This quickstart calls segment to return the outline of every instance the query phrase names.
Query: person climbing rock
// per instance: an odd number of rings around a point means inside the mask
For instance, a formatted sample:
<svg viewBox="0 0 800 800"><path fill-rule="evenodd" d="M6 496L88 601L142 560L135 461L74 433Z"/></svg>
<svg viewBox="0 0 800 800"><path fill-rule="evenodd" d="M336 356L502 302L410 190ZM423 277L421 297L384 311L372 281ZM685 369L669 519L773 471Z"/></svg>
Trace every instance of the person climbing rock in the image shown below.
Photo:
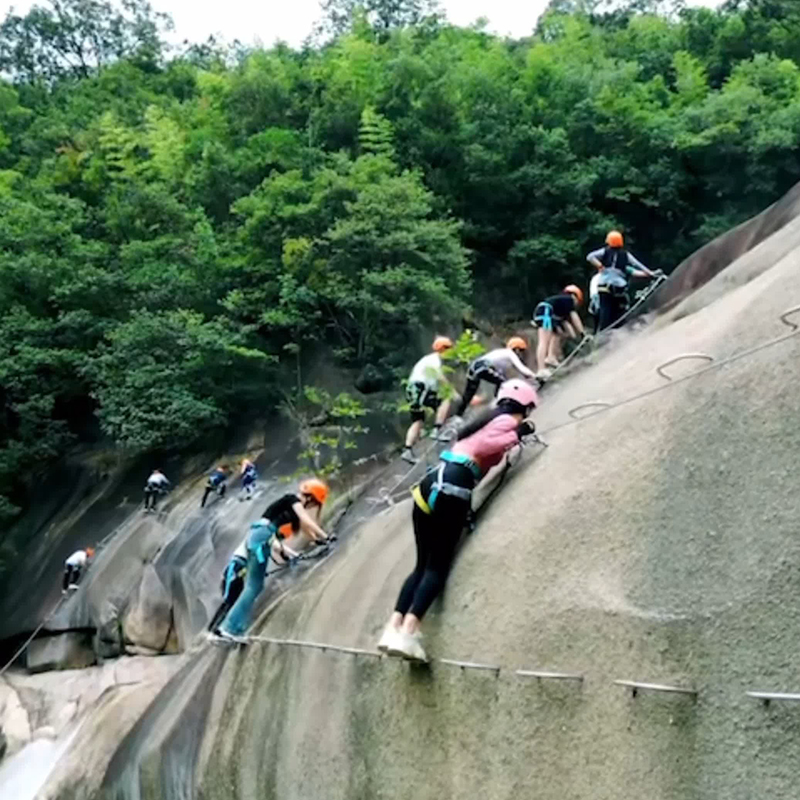
<svg viewBox="0 0 800 800"><path fill-rule="evenodd" d="M254 491L257 479L257 470L255 464L248 459L243 459L240 473L242 485L242 495L239 499L251 499Z"/></svg>
<svg viewBox="0 0 800 800"><path fill-rule="evenodd" d="M65 562L65 567L62 582L62 594L65 595L71 590L77 590L82 573L94 557L95 551L91 546L84 549L80 549L74 552Z"/></svg>
<svg viewBox="0 0 800 800"><path fill-rule="evenodd" d="M243 590L247 566L247 544L245 539L234 552L223 573L221 585L222 600L211 620L208 627L209 632L216 635L219 625L233 606Z"/></svg>
<svg viewBox="0 0 800 800"><path fill-rule="evenodd" d="M521 336L514 336L508 340L506 347L493 350L480 356L471 363L467 372L467 382L460 405L456 413L456 418L461 418L469 406L479 387L481 381L486 381L494 386L495 396L503 383L513 377L514 370L527 379L534 379L535 375L524 363L525 354L528 348L527 342Z"/></svg>
<svg viewBox="0 0 800 800"><path fill-rule="evenodd" d="M385 653L415 661L427 661L427 656L421 641L420 624L432 602L442 591L455 556L457 545L470 515L472 491L492 467L500 463L505 453L519 442L522 437L533 433L536 427L527 417L538 404L537 390L523 380L513 379L501 385L495 408L460 429L457 443L449 450L441 453L439 465L432 468L412 491L414 501L412 517L417 554L416 566L403 585L393 612L378 643L378 649Z"/></svg>
<svg viewBox="0 0 800 800"><path fill-rule="evenodd" d="M448 383L444 375L441 354L454 347L452 340L443 336L437 336L432 345L432 352L419 360L415 365L410 375L406 389L406 395L410 405L411 424L408 429L401 458L409 463L414 464L418 461L413 449L421 433L425 417L425 408L431 408L436 413L432 437L438 438L442 427L449 413L450 401L440 399L439 394L440 386Z"/></svg>
<svg viewBox="0 0 800 800"><path fill-rule="evenodd" d="M629 277L656 279L658 275L635 258L624 246L624 236L618 231L610 231L606 238L606 246L587 254L587 261L600 270L599 289L600 306L599 311L598 330L613 328L626 311L629 303L628 292Z"/></svg>
<svg viewBox="0 0 800 800"><path fill-rule="evenodd" d="M155 511L158 496L166 492L171 484L164 474L158 469L154 469L148 479L144 488L144 511Z"/></svg>
<svg viewBox="0 0 800 800"><path fill-rule="evenodd" d="M329 494L329 488L323 481L313 478L300 483L297 494L287 494L270 504L265 510L261 519L251 525L246 542L247 562L244 589L218 628L219 638L227 642L246 643L245 634L250 624L253 607L263 588L271 551L279 528L288 523L294 532L302 529L316 542L325 542L330 539L315 517L319 517ZM280 542L279 548L284 555L291 556L299 555Z"/></svg>
<svg viewBox="0 0 800 800"><path fill-rule="evenodd" d="M208 497L211 492L216 492L220 498L224 498L226 491L228 477L231 471L227 464L223 464L215 468L209 476L205 488L201 503L201 508L204 508Z"/></svg>
<svg viewBox="0 0 800 800"><path fill-rule="evenodd" d="M537 354L537 377L547 376L547 367L557 367L561 344L561 338L573 338L586 333L577 310L584 302L583 292L578 286L571 284L564 288L563 293L546 298L536 306L532 320L538 331Z"/></svg>

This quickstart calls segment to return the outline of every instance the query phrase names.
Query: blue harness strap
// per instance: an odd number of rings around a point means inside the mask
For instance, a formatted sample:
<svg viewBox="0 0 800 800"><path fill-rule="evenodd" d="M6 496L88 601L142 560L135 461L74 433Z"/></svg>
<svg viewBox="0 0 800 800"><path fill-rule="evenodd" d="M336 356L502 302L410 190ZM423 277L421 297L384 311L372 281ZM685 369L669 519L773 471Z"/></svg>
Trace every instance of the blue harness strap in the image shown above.
<svg viewBox="0 0 800 800"><path fill-rule="evenodd" d="M469 468L477 481L483 476L480 468L473 460L466 456L452 453L448 450L440 453L440 463L437 469L437 477L427 499L427 503L431 510L434 509L437 497L442 494L458 498L470 502L472 495L472 490L449 483L444 481L444 470L448 463L458 464Z"/></svg>

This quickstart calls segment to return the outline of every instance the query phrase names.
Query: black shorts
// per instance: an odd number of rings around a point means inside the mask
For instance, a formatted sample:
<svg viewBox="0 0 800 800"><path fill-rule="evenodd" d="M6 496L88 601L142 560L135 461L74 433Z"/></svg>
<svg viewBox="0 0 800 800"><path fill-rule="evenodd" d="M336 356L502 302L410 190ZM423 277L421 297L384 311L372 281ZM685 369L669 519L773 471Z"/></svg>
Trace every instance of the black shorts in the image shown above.
<svg viewBox="0 0 800 800"><path fill-rule="evenodd" d="M478 381L483 380L498 386L507 380L506 376L490 363L479 358L474 362L470 366L467 373L467 381Z"/></svg>
<svg viewBox="0 0 800 800"><path fill-rule="evenodd" d="M424 383L416 382L407 384L406 391L406 396L410 405L410 413L412 422L420 421L424 420L425 412L426 407L435 411L442 402L435 390L428 388Z"/></svg>
<svg viewBox="0 0 800 800"><path fill-rule="evenodd" d="M546 331L557 333L564 333L563 323L565 321L554 315L552 306L548 303L542 302L535 307L533 318L533 322L536 327Z"/></svg>

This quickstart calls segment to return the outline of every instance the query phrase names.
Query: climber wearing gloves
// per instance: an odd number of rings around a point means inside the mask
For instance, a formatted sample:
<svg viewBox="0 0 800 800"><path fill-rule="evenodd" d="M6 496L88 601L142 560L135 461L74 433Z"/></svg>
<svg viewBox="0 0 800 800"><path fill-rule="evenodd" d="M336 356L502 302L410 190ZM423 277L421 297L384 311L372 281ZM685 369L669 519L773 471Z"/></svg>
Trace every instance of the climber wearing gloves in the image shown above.
<svg viewBox="0 0 800 800"><path fill-rule="evenodd" d="M95 553L94 547L88 547L75 551L65 562L65 566L62 583L62 594L66 595L69 590L77 590L81 575L93 558Z"/></svg>
<svg viewBox="0 0 800 800"><path fill-rule="evenodd" d="M495 396L503 383L511 378L514 371L528 379L534 379L535 375L523 362L528 346L526 341L522 337L514 336L508 340L505 348L496 349L480 356L471 363L467 372L467 382L456 417L462 417L476 393L482 380L495 385Z"/></svg>
<svg viewBox="0 0 800 800"><path fill-rule="evenodd" d="M578 286L571 284L566 286L561 294L549 297L536 306L532 320L538 331L537 356L537 377L546 375L548 367L558 367L557 355L560 349L561 337L585 335L584 327L577 310L583 303L583 292Z"/></svg>
<svg viewBox="0 0 800 800"><path fill-rule="evenodd" d="M628 305L628 280L632 277L656 279L658 275L636 259L624 246L624 236L618 231L610 231L606 238L606 246L587 254L587 261L600 270L599 289L600 306L599 311L599 330L613 328L625 312Z"/></svg>
<svg viewBox="0 0 800 800"><path fill-rule="evenodd" d="M147 511L155 510L157 498L160 494L166 492L170 485L170 481L166 477L159 469L155 469L148 478L144 490L144 510Z"/></svg>
<svg viewBox="0 0 800 800"><path fill-rule="evenodd" d="M242 484L242 495L239 499L252 498L256 483L257 477L257 470L254 463L248 459L243 459L240 473Z"/></svg>
<svg viewBox="0 0 800 800"><path fill-rule="evenodd" d="M507 451L517 445L522 437L533 433L536 427L527 417L538 404L537 391L525 381L514 379L503 384L498 392L496 407L460 430L458 440L451 450L441 453L439 465L432 468L412 491L414 502L412 517L417 553L417 564L403 585L393 613L378 644L379 651L414 661L428 661L421 641L420 623L432 602L442 591L455 556L457 545L471 511L471 498L473 489L489 470L500 462Z"/></svg>
<svg viewBox="0 0 800 800"><path fill-rule="evenodd" d="M444 375L441 354L453 347L453 341L443 336L437 336L432 345L432 352L419 360L415 365L409 377L406 389L406 395L410 405L411 424L408 429L401 458L414 465L418 460L414 453L413 448L421 433L424 421L426 407L434 410L436 414L432 436L438 439L441 428L449 413L450 401L440 399L439 394L440 385L448 383Z"/></svg>
<svg viewBox="0 0 800 800"><path fill-rule="evenodd" d="M201 508L204 508L208 497L211 492L216 492L222 499L225 495L227 486L227 480L231 470L225 463L215 468L209 476L206 484L201 502Z"/></svg>
<svg viewBox="0 0 800 800"><path fill-rule="evenodd" d="M218 628L218 639L226 642L246 643L245 634L250 624L253 607L263 588L271 551L279 528L288 523L293 531L303 530L316 542L327 542L330 538L320 525L318 519L329 492L328 486L319 479L314 478L301 482L298 494L287 494L269 505L260 520L252 524L246 542L247 563L244 589ZM283 556L295 556L299 555L280 542L279 548Z"/></svg>
<svg viewBox="0 0 800 800"><path fill-rule="evenodd" d="M219 625L233 606L243 590L247 566L247 545L245 539L234 552L224 571L221 584L222 602L213 616L207 630L216 635Z"/></svg>

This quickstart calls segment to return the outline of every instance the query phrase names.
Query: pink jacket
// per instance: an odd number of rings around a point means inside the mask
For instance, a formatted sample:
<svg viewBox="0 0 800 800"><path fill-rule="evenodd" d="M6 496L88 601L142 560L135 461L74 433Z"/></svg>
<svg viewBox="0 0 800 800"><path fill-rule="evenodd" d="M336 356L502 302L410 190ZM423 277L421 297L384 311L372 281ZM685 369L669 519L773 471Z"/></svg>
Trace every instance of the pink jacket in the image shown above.
<svg viewBox="0 0 800 800"><path fill-rule="evenodd" d="M467 456L477 463L484 474L492 467L500 462L505 452L518 443L519 439L517 432L518 422L509 414L502 414L493 419L483 427L470 436L458 442L450 449L453 453Z"/></svg>

